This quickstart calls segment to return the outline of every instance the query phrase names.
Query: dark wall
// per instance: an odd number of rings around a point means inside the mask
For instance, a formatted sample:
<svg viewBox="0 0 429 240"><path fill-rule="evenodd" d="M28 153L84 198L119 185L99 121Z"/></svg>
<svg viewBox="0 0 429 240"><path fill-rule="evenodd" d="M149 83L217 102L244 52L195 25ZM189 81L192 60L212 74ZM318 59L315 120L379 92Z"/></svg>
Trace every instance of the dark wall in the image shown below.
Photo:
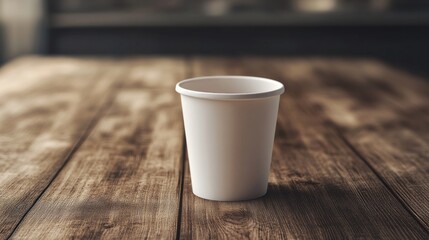
<svg viewBox="0 0 429 240"><path fill-rule="evenodd" d="M338 27L328 26L320 27L308 26L306 27L157 27L81 28L75 28L55 29L51 31L50 40L50 53L57 54L76 54L119 55L142 54L260 54L347 55L372 55L392 57L399 56L408 57L419 56L423 57L429 53L429 29L425 26L368 26L362 27L358 26Z"/></svg>
<svg viewBox="0 0 429 240"><path fill-rule="evenodd" d="M54 54L89 55L128 55L151 54L197 54L220 55L247 55L251 54L262 55L302 55L337 56L346 57L351 56L380 58L420 74L429 75L429 27L425 26L328 26L318 27L314 26L292 27L263 27L132 27L76 28L52 29L49 36L50 42L49 53Z"/></svg>

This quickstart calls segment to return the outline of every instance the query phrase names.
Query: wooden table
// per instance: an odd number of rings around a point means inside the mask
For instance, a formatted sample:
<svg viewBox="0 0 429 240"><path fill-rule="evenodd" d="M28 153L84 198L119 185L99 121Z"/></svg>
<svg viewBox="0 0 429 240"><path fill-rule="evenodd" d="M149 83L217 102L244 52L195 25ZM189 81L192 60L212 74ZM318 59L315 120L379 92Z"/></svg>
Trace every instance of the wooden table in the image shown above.
<svg viewBox="0 0 429 240"><path fill-rule="evenodd" d="M244 57L240 58L160 57L109 59L54 57L24 57L8 64L0 70L0 238L61 239L110 239L167 239L180 238L210 239L214 238L293 239L429 239L429 84L410 74L369 59L273 58ZM179 80L193 76L221 74L265 76L285 82L286 92L281 99L268 195L255 200L242 202L215 202L201 199L192 195L179 97L174 91L174 86Z"/></svg>

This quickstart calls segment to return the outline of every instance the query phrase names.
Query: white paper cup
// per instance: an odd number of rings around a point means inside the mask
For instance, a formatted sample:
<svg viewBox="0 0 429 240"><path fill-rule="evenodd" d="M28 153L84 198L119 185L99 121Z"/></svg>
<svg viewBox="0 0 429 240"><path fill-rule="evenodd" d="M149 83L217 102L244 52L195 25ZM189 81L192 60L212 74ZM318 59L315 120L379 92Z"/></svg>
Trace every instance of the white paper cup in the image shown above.
<svg viewBox="0 0 429 240"><path fill-rule="evenodd" d="M266 195L269 171L271 160L280 95L284 92L284 86L279 82L265 78L242 76L210 76L193 78L179 82L176 86L176 91L181 94L182 108L183 112L193 193L201 198L220 201L232 201L247 200Z"/></svg>

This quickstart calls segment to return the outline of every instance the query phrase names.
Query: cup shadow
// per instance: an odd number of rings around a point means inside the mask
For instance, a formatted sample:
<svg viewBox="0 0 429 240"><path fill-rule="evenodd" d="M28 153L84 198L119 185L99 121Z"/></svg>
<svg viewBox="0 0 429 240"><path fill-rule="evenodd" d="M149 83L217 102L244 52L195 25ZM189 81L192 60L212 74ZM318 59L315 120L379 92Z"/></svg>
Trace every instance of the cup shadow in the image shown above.
<svg viewBox="0 0 429 240"><path fill-rule="evenodd" d="M266 196L251 201L258 207L262 206L273 219L277 219L278 224L285 228L287 232L297 238L324 239L377 238L394 238L399 236L392 235L392 228L403 233L412 232L416 227L416 222L387 190L381 186L373 186L377 184L367 185L336 184L331 182L301 181L303 182L290 182L286 184L280 184L270 183Z"/></svg>

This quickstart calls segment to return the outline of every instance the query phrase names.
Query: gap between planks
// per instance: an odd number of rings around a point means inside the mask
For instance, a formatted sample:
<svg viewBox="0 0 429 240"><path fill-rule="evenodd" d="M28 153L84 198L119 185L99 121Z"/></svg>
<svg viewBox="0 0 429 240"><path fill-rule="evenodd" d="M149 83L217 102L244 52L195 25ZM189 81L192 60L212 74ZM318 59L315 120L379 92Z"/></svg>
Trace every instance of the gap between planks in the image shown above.
<svg viewBox="0 0 429 240"><path fill-rule="evenodd" d="M187 148L185 132L183 130L183 143L181 161L180 169L179 186L179 203L178 210L176 236L176 240L180 239L180 233L181 225L182 221L181 220L182 216L183 200L184 180L185 174L185 168L187 153Z"/></svg>
<svg viewBox="0 0 429 240"><path fill-rule="evenodd" d="M185 163L186 165L187 151L187 146L186 139L185 130L183 127L183 144L180 169L179 184L179 204L178 209L176 235L175 239L178 240L180 239L180 234L182 222L183 200L184 184L185 180L186 168ZM186 79L193 77L194 77L193 69L192 58L191 56L186 56L184 57L185 67L185 75Z"/></svg>

